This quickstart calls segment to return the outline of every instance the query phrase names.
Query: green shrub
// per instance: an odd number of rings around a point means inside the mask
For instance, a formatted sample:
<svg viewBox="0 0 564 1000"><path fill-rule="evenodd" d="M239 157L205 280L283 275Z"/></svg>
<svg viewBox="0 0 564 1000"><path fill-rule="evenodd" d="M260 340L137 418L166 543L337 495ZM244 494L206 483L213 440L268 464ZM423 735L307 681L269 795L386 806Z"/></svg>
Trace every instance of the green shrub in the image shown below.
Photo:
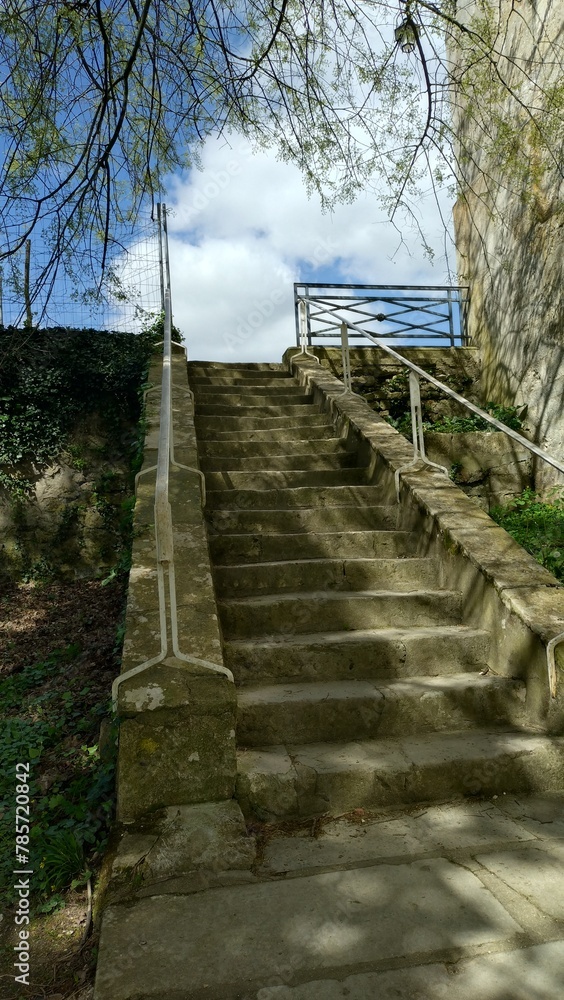
<svg viewBox="0 0 564 1000"><path fill-rule="evenodd" d="M506 505L495 507L490 512L492 518L499 524L521 545L543 565L555 575L558 580L564 583L564 489L554 488L544 500L532 489L526 489Z"/></svg>
<svg viewBox="0 0 564 1000"><path fill-rule="evenodd" d="M477 431L486 432L497 432L497 428L488 423L485 419L473 414L469 411L468 416L446 416L440 417L435 420L423 420L423 430L446 433L464 433ZM502 406L489 401L484 408L488 412L496 419L506 424L509 428L519 431L522 427L522 422L517 413L517 408ZM389 422L402 434L411 437L411 415L409 411L404 413L398 418L387 418Z"/></svg>
<svg viewBox="0 0 564 1000"><path fill-rule="evenodd" d="M0 333L0 466L3 466L1 484L25 494L26 484L7 471L22 461L31 460L40 464L54 460L65 446L69 433L80 417L96 411L102 414L109 425L118 426L123 417L137 421L140 415L140 389L158 333L155 328L139 335L93 331L40 330L31 335L8 328ZM2 353L3 344L10 345L10 350ZM72 454L75 463L81 459Z"/></svg>

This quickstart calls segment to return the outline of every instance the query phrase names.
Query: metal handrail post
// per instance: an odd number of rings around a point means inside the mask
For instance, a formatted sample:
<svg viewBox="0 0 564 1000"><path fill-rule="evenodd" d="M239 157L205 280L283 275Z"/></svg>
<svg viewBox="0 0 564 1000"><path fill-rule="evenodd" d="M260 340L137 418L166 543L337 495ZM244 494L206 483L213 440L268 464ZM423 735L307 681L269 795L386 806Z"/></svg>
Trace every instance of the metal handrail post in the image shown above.
<svg viewBox="0 0 564 1000"><path fill-rule="evenodd" d="M299 356L307 355L320 364L320 362L316 355L307 350L308 323L305 299L297 298L299 336L301 345L301 350L290 356L290 360Z"/></svg>
<svg viewBox="0 0 564 1000"><path fill-rule="evenodd" d="M450 334L450 346L454 348L454 335L453 312L453 304L452 293L450 288L447 293L448 309L449 332ZM459 314L460 312L460 306L459 308Z"/></svg>
<svg viewBox="0 0 564 1000"><path fill-rule="evenodd" d="M564 464L555 459L517 432L459 394L445 385L433 376L417 365L405 358L392 348L357 325L347 321L348 327L360 333L378 347L396 359L404 366L413 371L455 400L496 428L545 461L564 475Z"/></svg>
<svg viewBox="0 0 564 1000"><path fill-rule="evenodd" d="M426 455L422 414L422 407L419 375L410 370L409 375L410 403L412 432L412 441L414 453L413 461L397 469L394 477L396 496L399 503L400 493L399 479L402 473L422 462L427 465L443 472L448 478L448 472L447 468L430 460Z"/></svg>
<svg viewBox="0 0 564 1000"><path fill-rule="evenodd" d="M352 386L350 362L350 353L348 333L347 322L342 322L340 327L342 360L344 389L342 394L353 394Z"/></svg>

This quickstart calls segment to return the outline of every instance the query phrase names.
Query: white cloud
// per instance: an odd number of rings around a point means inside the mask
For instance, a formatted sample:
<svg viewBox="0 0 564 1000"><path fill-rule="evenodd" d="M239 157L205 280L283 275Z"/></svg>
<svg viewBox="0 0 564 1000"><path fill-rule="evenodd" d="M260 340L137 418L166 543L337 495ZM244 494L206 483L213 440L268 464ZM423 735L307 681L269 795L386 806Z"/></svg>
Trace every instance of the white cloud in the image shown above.
<svg viewBox="0 0 564 1000"><path fill-rule="evenodd" d="M191 359L233 361L277 361L294 340L293 280L387 284L444 284L449 282L444 253L444 231L432 196L420 202L418 209L420 223L428 243L435 248L438 262L434 267L426 260L417 235L405 228L402 235L386 220L374 197L367 193L352 204L339 206L330 214L322 214L317 200L308 198L298 169L276 159L274 152L253 152L240 141L230 146L223 140L209 140L204 146L201 171L192 171L187 179L171 178L168 193L171 276L175 322L185 334ZM449 218L450 207L443 208Z"/></svg>

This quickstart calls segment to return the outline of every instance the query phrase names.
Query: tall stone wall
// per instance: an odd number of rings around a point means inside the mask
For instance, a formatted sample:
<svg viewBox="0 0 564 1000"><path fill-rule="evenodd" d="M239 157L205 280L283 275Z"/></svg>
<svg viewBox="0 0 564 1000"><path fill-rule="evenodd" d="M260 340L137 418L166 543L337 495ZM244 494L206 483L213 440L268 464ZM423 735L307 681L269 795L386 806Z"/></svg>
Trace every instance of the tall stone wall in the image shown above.
<svg viewBox="0 0 564 1000"><path fill-rule="evenodd" d="M460 84L454 98L460 190L454 213L460 280L471 287L469 334L481 353L482 396L517 405L528 404L527 427L534 441L557 458L564 459L564 258L561 246L564 229L564 70L564 21L561 0L522 0L518 3L463 0L455 15L471 31L458 37L449 52L458 65ZM472 32L490 38L492 58L477 57ZM558 474L539 462L535 479L539 487L558 480ZM539 131L531 119L530 109L541 126Z"/></svg>

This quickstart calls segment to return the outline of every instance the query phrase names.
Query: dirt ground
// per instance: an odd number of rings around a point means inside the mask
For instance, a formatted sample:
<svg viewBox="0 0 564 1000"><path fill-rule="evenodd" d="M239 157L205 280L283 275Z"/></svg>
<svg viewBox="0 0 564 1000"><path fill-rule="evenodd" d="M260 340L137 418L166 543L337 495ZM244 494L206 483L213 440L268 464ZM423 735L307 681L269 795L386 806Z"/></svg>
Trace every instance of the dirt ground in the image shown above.
<svg viewBox="0 0 564 1000"><path fill-rule="evenodd" d="M32 663L40 662L53 652L75 642L82 649L72 669L77 669L92 681L91 698L110 697L110 686L119 664L119 651L116 647L116 635L124 610L124 581L102 586L99 581L91 581L33 583L4 585L0 594L0 679ZM29 987L14 982L13 958L14 930L13 913L5 907L0 924L0 999L6 1000L92 1000L96 953L96 931L92 924L86 889L66 892L64 908L55 913L37 916L32 919L30 939L31 971ZM96 871L93 877L93 892L96 897Z"/></svg>

